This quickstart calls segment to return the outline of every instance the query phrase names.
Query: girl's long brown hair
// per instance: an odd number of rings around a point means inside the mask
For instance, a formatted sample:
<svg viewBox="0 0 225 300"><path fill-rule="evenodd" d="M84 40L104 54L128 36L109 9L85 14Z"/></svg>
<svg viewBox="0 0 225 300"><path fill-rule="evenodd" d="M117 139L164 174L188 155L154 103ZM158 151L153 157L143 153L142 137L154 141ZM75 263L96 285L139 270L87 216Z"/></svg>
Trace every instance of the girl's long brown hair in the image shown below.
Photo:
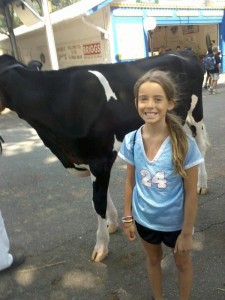
<svg viewBox="0 0 225 300"><path fill-rule="evenodd" d="M186 172L184 168L184 162L188 148L187 136L183 128L181 120L179 117L169 112L167 112L166 118L166 122L168 127L169 133L172 143L172 157L175 168L178 174L185 178ZM138 96L139 88L143 83L148 82L152 82L156 83L160 85L164 91L168 100L169 101L173 101L176 105L177 101L177 88L175 83L172 78L172 76L169 71L164 71L153 69L152 70L143 75L135 84L134 87L135 105L138 106Z"/></svg>

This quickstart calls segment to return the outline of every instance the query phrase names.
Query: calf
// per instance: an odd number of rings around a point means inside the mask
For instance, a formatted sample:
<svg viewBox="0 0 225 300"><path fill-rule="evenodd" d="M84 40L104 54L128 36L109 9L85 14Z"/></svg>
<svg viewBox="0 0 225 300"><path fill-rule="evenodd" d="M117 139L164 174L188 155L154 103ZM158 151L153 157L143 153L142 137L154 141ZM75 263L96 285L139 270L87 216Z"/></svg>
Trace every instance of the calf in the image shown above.
<svg viewBox="0 0 225 300"><path fill-rule="evenodd" d="M203 72L201 63L196 56L188 52L173 52L162 55L129 62L73 67L55 71L35 71L7 55L0 56L0 111L7 107L16 112L19 117L27 121L36 131L44 143L56 156L60 160L64 167L83 175L91 175L93 186L93 201L98 220L98 227L96 244L91 258L95 261L102 261L108 253L109 232L114 232L118 229L117 212L108 191L111 169L117 155L117 151L114 146L116 141L122 141L126 133L138 128L142 123L134 104L133 87L137 79L150 69L155 68L171 71L180 89L180 103L175 109L175 113L181 116L184 123L187 119L201 151L204 157L206 148L206 135L203 120L202 93ZM203 194L207 193L207 177L204 162L199 169L198 192Z"/></svg>

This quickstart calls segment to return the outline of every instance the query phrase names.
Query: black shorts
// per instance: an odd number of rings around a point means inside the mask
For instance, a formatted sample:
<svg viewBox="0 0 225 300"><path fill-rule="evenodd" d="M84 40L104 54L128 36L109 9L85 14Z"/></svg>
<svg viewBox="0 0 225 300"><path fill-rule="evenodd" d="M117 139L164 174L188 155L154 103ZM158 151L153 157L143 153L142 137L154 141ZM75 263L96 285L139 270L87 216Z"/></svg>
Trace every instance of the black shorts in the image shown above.
<svg viewBox="0 0 225 300"><path fill-rule="evenodd" d="M181 232L181 230L176 231L172 232L168 232L156 231L145 227L135 222L138 233L143 240L151 244L157 245L162 243L162 242L167 246L174 249L177 239Z"/></svg>

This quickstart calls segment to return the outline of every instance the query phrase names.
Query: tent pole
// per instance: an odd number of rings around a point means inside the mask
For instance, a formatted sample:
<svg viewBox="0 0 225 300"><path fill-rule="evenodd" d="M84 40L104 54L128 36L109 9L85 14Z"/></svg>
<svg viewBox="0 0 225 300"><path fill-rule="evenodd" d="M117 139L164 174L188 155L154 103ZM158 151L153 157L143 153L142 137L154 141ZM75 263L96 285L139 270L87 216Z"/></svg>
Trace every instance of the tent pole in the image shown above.
<svg viewBox="0 0 225 300"><path fill-rule="evenodd" d="M59 68L57 54L54 37L53 31L50 18L48 7L48 3L47 0L42 0L42 7L44 18L44 22L46 31L47 43L48 43L49 55L51 62L51 66L53 70L58 70Z"/></svg>
<svg viewBox="0 0 225 300"><path fill-rule="evenodd" d="M4 14L7 26L9 33L9 37L12 49L14 56L17 60L21 60L20 59L17 46L15 37L13 29L12 21L8 5L4 5L3 10L4 10Z"/></svg>

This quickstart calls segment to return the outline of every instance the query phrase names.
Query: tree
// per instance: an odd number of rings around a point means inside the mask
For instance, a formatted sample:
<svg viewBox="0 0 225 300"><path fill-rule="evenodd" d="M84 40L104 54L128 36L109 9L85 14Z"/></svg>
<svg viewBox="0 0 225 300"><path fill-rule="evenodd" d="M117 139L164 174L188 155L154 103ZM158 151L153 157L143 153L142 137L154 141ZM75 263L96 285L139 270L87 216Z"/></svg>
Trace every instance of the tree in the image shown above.
<svg viewBox="0 0 225 300"><path fill-rule="evenodd" d="M22 25L22 23L18 17L14 14L13 6L9 3L8 5L7 3L9 10L10 17L11 19L12 27L15 28ZM0 14L0 33L9 36L9 30L7 25L6 18L4 14Z"/></svg>
<svg viewBox="0 0 225 300"><path fill-rule="evenodd" d="M12 4L13 0L0 0L0 7L3 11L4 6L8 6L10 14L13 29L14 28L15 28L22 25L22 23L19 18L18 18L14 12ZM65 7L73 4L83 0L51 0L53 1L49 1L52 5L52 10L53 12L61 9ZM9 32L7 24L5 17L3 13L1 14L0 12L0 33L9 36ZM40 15L42 15L42 5L41 0L32 0L34 6Z"/></svg>
<svg viewBox="0 0 225 300"><path fill-rule="evenodd" d="M51 1L52 3L52 10L55 11L63 8L73 4L82 0L53 0Z"/></svg>
<svg viewBox="0 0 225 300"><path fill-rule="evenodd" d="M19 56L13 29L21 25L22 25L22 23L19 18L18 18L14 12L12 4L14 0L0 0L0 33L3 34L7 35L9 37L14 55L19 60ZM52 3L51 2L51 0L48 0L52 6L52 11L60 10L61 9L65 7L80 1L82 0L52 0ZM33 5L39 14L42 15L42 0L31 0L33 3ZM23 5L25 4L20 4Z"/></svg>

